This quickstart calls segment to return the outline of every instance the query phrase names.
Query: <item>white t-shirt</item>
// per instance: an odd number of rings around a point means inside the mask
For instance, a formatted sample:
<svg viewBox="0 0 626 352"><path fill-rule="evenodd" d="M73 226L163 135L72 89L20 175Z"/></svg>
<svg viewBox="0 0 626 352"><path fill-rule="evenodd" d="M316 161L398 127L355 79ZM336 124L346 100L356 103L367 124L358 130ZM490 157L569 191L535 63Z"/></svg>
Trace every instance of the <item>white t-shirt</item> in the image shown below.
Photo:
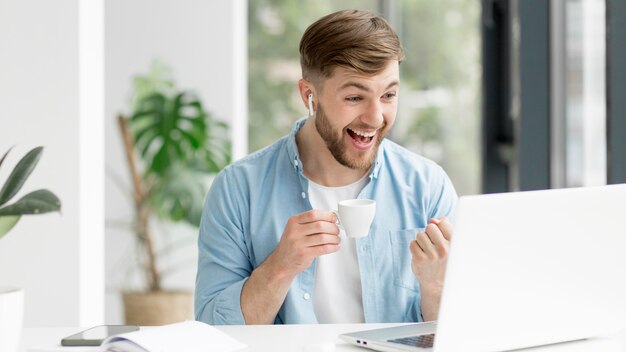
<svg viewBox="0 0 626 352"><path fill-rule="evenodd" d="M337 252L317 257L317 263L314 294L313 299L315 313L319 323L364 323L364 315L363 311L360 273L355 244L355 239L347 238L343 230L340 234L341 240L340 248ZM325 187L309 181L309 199L313 209L330 210L336 210L339 201L356 198L369 180L367 173L362 179L350 185L339 187Z"/></svg>

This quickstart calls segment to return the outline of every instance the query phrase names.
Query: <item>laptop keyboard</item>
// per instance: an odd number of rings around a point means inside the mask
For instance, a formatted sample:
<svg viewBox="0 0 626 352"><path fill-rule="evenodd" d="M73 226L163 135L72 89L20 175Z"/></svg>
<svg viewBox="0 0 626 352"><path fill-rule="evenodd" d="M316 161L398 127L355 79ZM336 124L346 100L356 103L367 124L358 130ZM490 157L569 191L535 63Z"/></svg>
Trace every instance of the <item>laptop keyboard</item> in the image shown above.
<svg viewBox="0 0 626 352"><path fill-rule="evenodd" d="M416 347L425 348L429 348L433 347L434 339L436 334L428 334L424 335L421 335L405 337L388 340L388 342L396 343Z"/></svg>

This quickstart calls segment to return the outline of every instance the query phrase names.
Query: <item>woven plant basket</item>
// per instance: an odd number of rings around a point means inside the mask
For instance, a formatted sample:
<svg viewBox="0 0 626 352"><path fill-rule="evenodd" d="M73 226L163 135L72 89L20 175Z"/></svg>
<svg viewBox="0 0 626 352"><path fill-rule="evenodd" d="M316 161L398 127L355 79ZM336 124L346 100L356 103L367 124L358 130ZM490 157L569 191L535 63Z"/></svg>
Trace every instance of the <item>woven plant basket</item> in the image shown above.
<svg viewBox="0 0 626 352"><path fill-rule="evenodd" d="M155 292L124 292L123 297L126 324L145 326L152 326L168 324L193 319L192 311L193 307L193 294L190 292L179 292L157 291Z"/></svg>

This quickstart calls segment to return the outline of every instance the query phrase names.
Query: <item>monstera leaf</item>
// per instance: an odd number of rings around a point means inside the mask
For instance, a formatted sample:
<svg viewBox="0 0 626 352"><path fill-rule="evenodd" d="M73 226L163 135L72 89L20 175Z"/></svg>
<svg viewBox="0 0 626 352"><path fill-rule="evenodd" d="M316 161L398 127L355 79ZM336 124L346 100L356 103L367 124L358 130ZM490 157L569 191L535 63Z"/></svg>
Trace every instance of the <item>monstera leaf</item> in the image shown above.
<svg viewBox="0 0 626 352"><path fill-rule="evenodd" d="M27 194L15 202L11 204L6 205L20 190L36 166L41 156L43 148L38 146L26 154L18 163L11 173L0 191L0 238L7 234L16 224L20 219L22 215L33 215L46 213L56 211L60 211L61 205L60 201L56 195L49 191L44 189L31 192ZM1 167L10 150L0 160Z"/></svg>
<svg viewBox="0 0 626 352"><path fill-rule="evenodd" d="M145 166L142 176L147 193L146 201L159 218L176 222L183 221L198 226L206 190L205 181L208 175L218 172L231 162L231 147L226 124L215 120L204 109L200 101L193 93L187 92L170 93L162 91L155 91L138 99L137 108L128 121L135 151L139 153Z"/></svg>
<svg viewBox="0 0 626 352"><path fill-rule="evenodd" d="M180 93L170 98L159 92L144 97L140 102L140 109L133 114L130 120L130 125L134 136L136 149L140 150L142 158L148 161L148 170L159 175L163 176L173 162L185 162L193 158L197 150L204 147L207 134L206 115L199 101L193 94L186 92Z"/></svg>

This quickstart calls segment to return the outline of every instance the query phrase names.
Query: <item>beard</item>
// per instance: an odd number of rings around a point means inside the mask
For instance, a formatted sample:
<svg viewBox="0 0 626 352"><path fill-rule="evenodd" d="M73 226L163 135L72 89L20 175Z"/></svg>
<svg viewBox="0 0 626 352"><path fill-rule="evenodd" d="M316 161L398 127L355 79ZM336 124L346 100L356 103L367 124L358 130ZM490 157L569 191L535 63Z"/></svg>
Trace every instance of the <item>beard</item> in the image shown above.
<svg viewBox="0 0 626 352"><path fill-rule="evenodd" d="M324 141L328 149L335 159L342 165L352 169L360 170L369 169L374 162L380 145L387 134L385 129L386 122L380 127L376 136L376 140L374 145L360 157L349 157L343 136L343 130L338 131L334 131L332 126L319 101L317 105L317 110L315 114L315 126L319 134ZM359 126L364 129L377 128L370 126Z"/></svg>

